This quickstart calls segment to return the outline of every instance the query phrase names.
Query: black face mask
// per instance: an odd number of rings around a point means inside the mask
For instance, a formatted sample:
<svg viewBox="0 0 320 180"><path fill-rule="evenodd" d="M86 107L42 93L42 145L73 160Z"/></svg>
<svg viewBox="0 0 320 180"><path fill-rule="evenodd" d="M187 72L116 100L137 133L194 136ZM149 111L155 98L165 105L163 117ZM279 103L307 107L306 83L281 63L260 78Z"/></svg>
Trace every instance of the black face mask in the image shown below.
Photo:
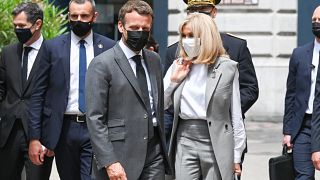
<svg viewBox="0 0 320 180"><path fill-rule="evenodd" d="M126 43L128 46L128 47L134 51L139 51L147 44L149 37L150 31L127 31L127 36Z"/></svg>
<svg viewBox="0 0 320 180"><path fill-rule="evenodd" d="M31 31L31 28L17 28L15 29L15 33L17 37L17 38L19 41L20 42L23 44L30 40L33 35Z"/></svg>
<svg viewBox="0 0 320 180"><path fill-rule="evenodd" d="M312 31L314 35L318 38L320 38L320 23L318 22L313 22L312 25Z"/></svg>
<svg viewBox="0 0 320 180"><path fill-rule="evenodd" d="M82 37L86 35L92 28L92 22L88 22L76 21L72 21L70 20L71 29L77 36Z"/></svg>

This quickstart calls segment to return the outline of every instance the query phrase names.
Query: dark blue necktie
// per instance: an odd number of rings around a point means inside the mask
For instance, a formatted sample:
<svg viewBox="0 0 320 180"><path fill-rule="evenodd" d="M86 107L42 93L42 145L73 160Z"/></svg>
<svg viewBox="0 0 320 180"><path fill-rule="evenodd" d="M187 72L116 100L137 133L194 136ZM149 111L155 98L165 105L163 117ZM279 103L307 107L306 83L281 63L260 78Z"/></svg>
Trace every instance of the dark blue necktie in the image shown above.
<svg viewBox="0 0 320 180"><path fill-rule="evenodd" d="M132 60L135 61L136 65L136 74L137 80L139 84L142 94L144 102L145 103L148 114L148 125L149 139L153 137L154 133L153 129L152 114L151 106L150 104L149 93L148 89L146 75L143 66L142 67L141 56L139 55L135 55L137 56L132 57Z"/></svg>
<svg viewBox="0 0 320 180"><path fill-rule="evenodd" d="M83 113L85 113L85 84L86 68L86 53L85 42L84 40L80 40L79 43L80 43L79 54L79 91L78 100L79 110Z"/></svg>
<svg viewBox="0 0 320 180"><path fill-rule="evenodd" d="M29 53L32 49L32 47L24 47L23 59L21 72L22 82L22 86L24 89L27 81L28 63L28 57Z"/></svg>

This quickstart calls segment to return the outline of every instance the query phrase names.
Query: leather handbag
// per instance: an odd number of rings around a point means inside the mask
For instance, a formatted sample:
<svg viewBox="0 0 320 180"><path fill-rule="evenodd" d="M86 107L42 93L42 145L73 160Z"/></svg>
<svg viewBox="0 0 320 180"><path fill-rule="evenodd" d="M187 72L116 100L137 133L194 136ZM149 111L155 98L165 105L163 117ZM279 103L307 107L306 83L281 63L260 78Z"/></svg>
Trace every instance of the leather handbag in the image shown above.
<svg viewBox="0 0 320 180"><path fill-rule="evenodd" d="M294 170L293 166L292 153L288 153L288 149L286 145L283 146L282 155L280 156L274 157L269 159L269 174L270 180L294 180Z"/></svg>

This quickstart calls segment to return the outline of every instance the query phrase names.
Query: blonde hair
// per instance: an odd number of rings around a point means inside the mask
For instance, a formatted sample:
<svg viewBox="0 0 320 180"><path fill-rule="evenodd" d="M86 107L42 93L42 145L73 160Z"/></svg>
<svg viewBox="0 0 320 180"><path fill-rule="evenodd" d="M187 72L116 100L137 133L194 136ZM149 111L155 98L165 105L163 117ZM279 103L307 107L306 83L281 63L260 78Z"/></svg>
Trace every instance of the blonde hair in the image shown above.
<svg viewBox="0 0 320 180"><path fill-rule="evenodd" d="M182 34L184 27L188 25L193 34L193 38L200 38L200 51L199 55L192 63L199 64L213 64L218 57L223 56L228 57L222 43L221 37L216 25L214 21L210 16L200 13L190 13L187 17L182 23L179 27L180 39L179 38L180 57L184 58L187 57L185 50L182 46L182 42L183 34Z"/></svg>

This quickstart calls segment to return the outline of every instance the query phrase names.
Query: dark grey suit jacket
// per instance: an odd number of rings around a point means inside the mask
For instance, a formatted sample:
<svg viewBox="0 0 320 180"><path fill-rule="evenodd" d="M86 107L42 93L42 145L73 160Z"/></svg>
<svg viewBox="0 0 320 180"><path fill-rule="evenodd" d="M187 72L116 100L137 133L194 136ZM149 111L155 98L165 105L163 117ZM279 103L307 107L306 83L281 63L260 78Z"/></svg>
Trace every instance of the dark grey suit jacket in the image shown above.
<svg viewBox="0 0 320 180"><path fill-rule="evenodd" d="M107 175L104 167L110 165L115 162L120 162L124 168L128 179L138 179L143 169L147 152L148 136L148 125L147 110L143 100L140 88L128 60L118 43L111 49L99 55L93 60L88 69L86 79L86 90L87 122L94 153L94 164L93 169L97 179L107 179ZM158 125L157 129L160 134L163 152L165 152L163 124L163 85L160 61L160 57L156 53L143 49L143 57L146 63L151 83L153 99ZM169 162L165 156L165 163ZM169 164L165 164L167 168Z"/></svg>
<svg viewBox="0 0 320 180"><path fill-rule="evenodd" d="M28 113L27 110L29 106L29 102L31 95L32 89L34 85L35 81L35 73L38 68L41 55L43 51L42 45L38 53L28 78L26 87L22 88L21 69L23 45L20 43L16 43L7 46L3 48L2 53L0 59L0 99L1 103L0 108L0 114L1 118L0 125L0 147L3 147L6 143L14 124L16 119L21 119L26 135L27 133L27 117Z"/></svg>

